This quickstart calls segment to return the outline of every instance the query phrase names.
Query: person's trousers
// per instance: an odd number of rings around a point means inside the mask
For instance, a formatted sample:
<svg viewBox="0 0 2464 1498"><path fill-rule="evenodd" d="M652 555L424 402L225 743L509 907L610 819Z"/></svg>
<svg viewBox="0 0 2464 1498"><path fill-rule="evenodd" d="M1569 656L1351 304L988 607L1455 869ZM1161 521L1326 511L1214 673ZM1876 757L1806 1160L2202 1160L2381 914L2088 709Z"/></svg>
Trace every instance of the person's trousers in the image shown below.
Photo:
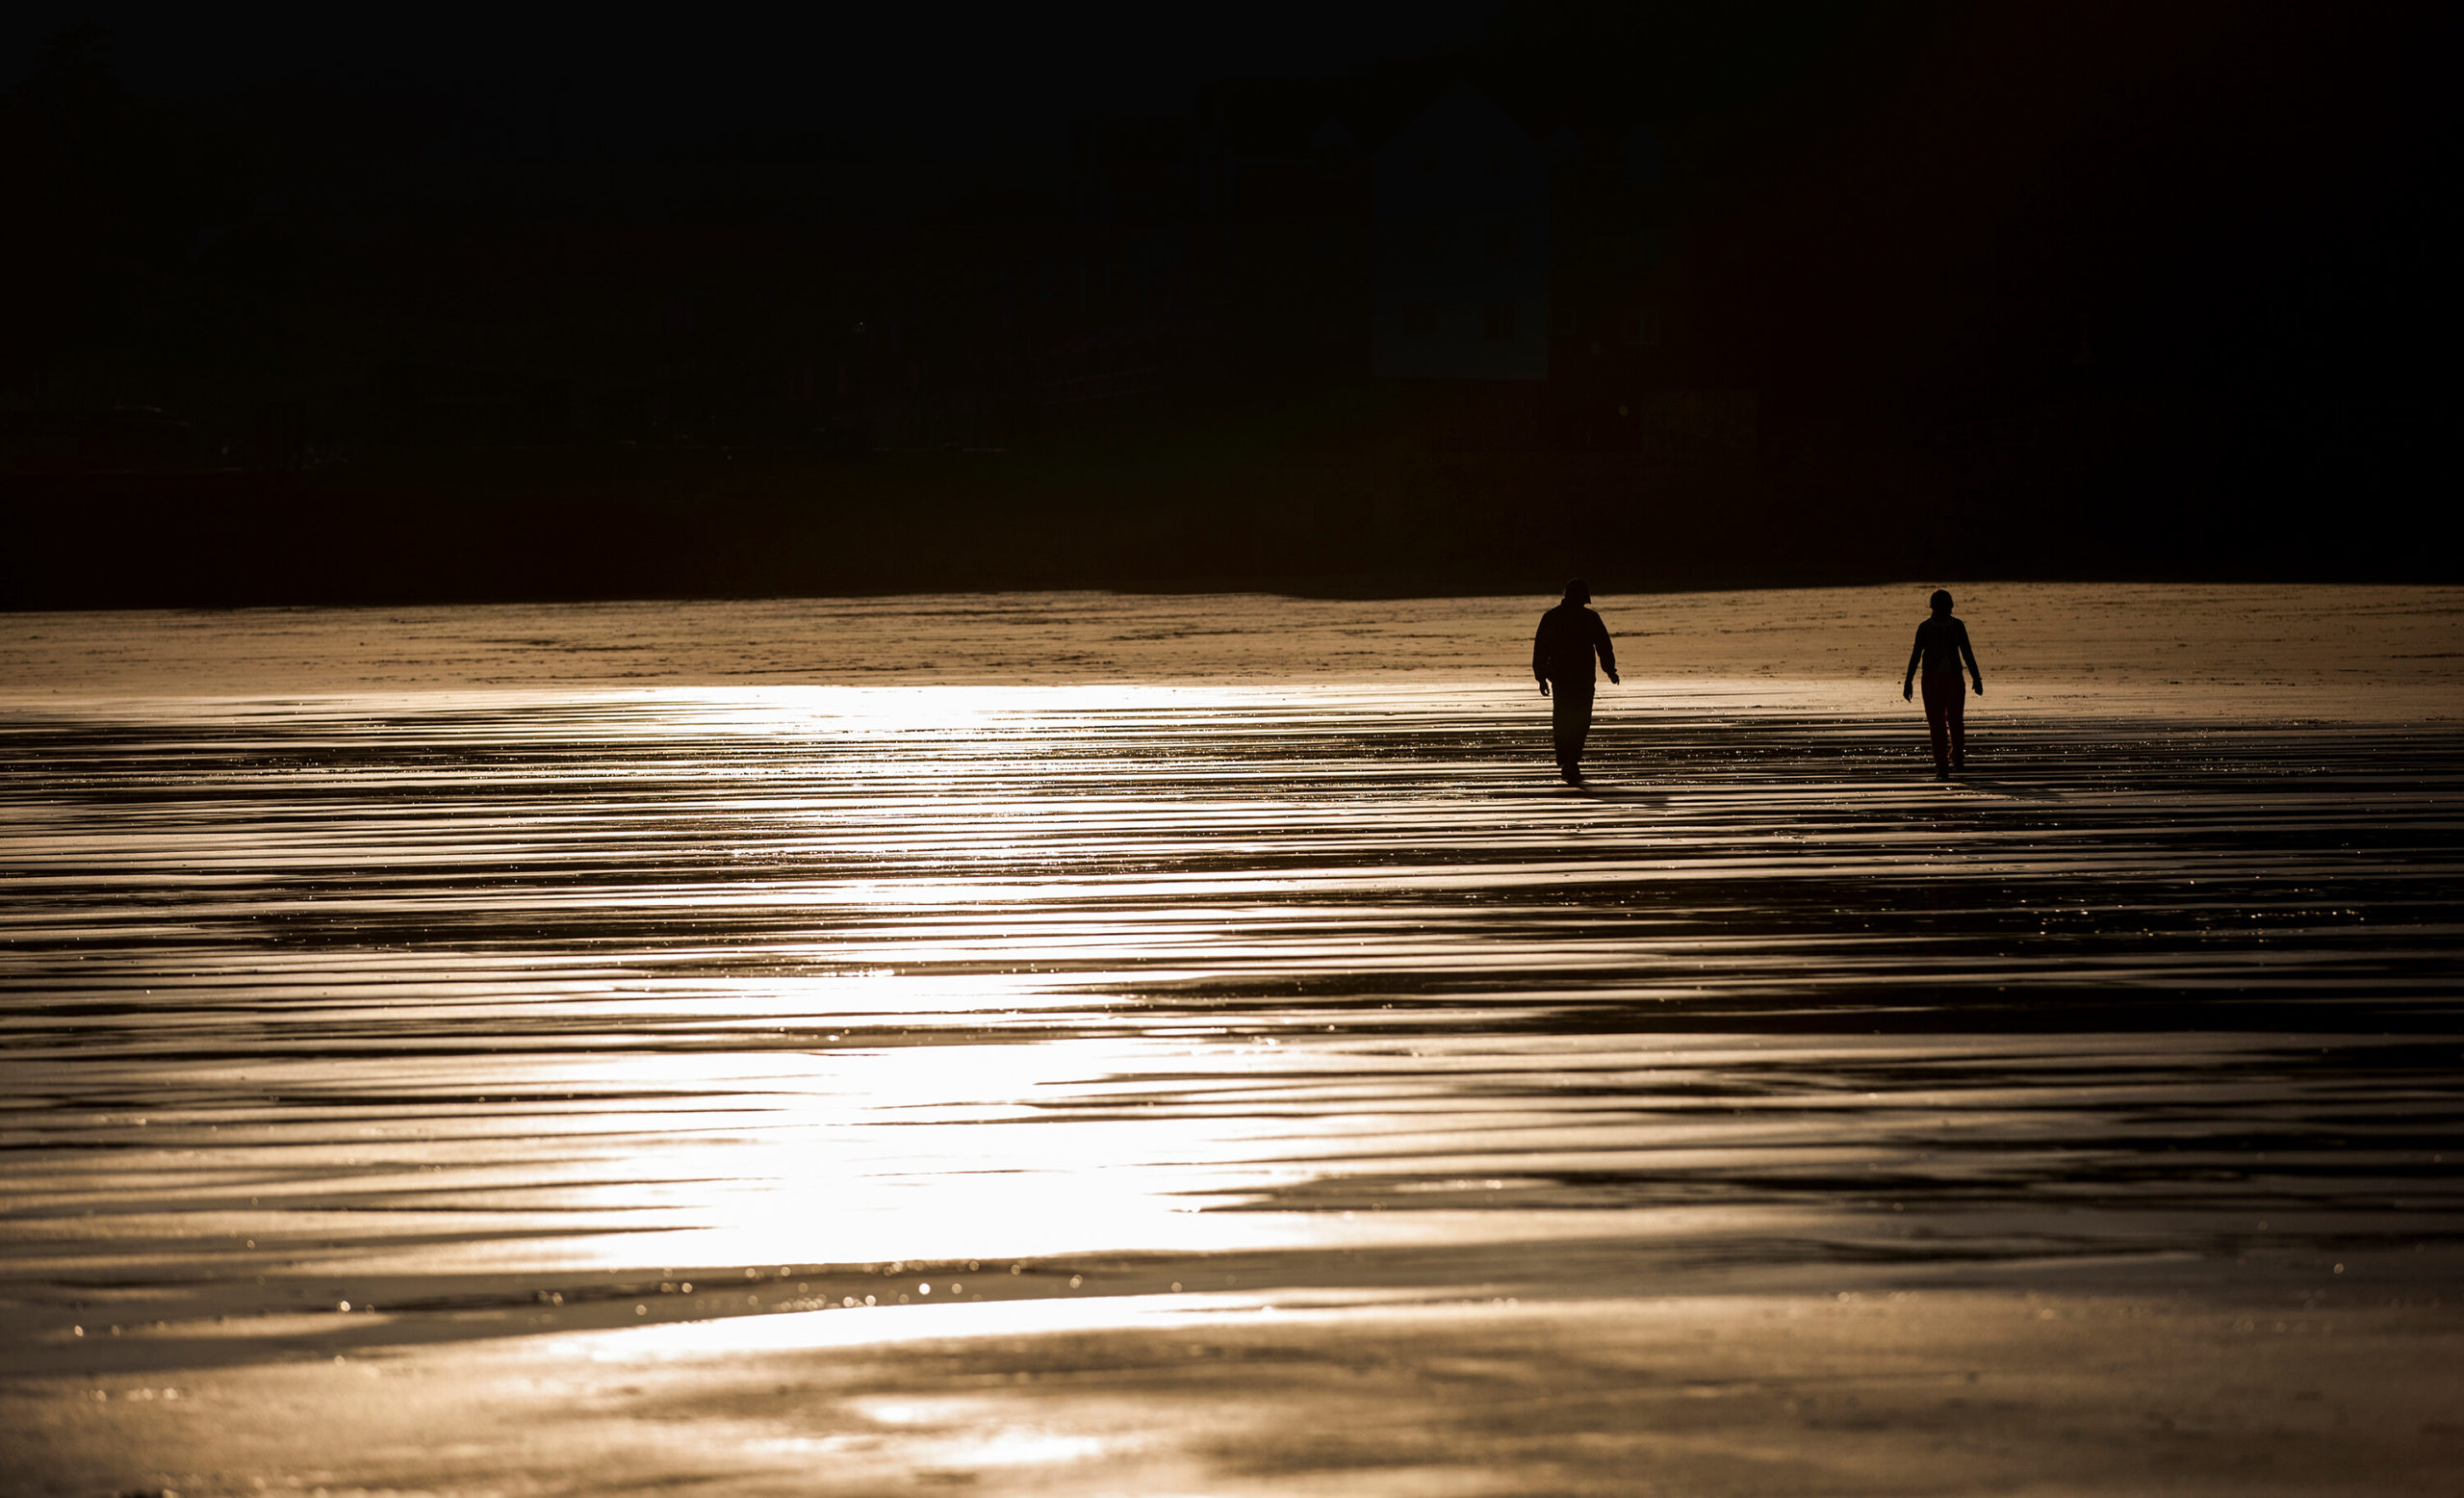
<svg viewBox="0 0 2464 1498"><path fill-rule="evenodd" d="M1590 728L1597 684L1587 681L1556 681L1552 683L1553 733L1556 762L1564 769L1578 766Z"/></svg>
<svg viewBox="0 0 2464 1498"><path fill-rule="evenodd" d="M1933 756L1938 768L1945 769L1964 761L1964 710L1966 682L1959 672L1927 672L1921 677L1921 696L1929 727Z"/></svg>

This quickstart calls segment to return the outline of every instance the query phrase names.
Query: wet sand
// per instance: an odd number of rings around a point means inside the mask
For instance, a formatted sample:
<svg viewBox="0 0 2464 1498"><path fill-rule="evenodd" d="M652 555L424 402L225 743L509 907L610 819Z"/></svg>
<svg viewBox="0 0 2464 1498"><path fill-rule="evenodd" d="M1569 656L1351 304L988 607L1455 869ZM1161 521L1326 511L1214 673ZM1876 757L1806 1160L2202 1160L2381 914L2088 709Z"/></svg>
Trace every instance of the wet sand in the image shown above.
<svg viewBox="0 0 2464 1498"><path fill-rule="evenodd" d="M1366 665L1264 675L1275 613L1372 606L1227 603L1213 655L1128 683L1090 632L1170 633L1203 614L1190 600L980 600L981 648L1041 636L1041 684L764 685L680 650L654 685L568 681L573 652L525 655L519 681L472 682L448 658L502 621L439 610L374 664L315 641L358 638L365 612L282 613L283 648L354 675L309 692L267 666L253 616L181 616L155 637L191 690L127 666L19 681L0 713L1 1435L13 1491L600 1491L1503 1492L2446 1491L2464 1446L2458 1313L2464 728L2452 719L2453 591L2220 590L2209 616L2308 620L2297 710L2221 645L2179 648L2182 688L2000 668L1988 631L1972 775L1932 785L1915 713L1851 673L1670 664L1636 632L1582 790L1547 774L1544 712L1513 673L1440 675L1498 647L1506 600L1395 607L1440 646L1374 639ZM136 648L125 617L0 619L0 654ZM928 613L966 659L962 602L833 604L856 657ZM777 604L667 622L705 657ZM1835 632L1882 631L1887 599L1840 596ZM1781 618L1801 596L1758 595L1722 616Z"/></svg>

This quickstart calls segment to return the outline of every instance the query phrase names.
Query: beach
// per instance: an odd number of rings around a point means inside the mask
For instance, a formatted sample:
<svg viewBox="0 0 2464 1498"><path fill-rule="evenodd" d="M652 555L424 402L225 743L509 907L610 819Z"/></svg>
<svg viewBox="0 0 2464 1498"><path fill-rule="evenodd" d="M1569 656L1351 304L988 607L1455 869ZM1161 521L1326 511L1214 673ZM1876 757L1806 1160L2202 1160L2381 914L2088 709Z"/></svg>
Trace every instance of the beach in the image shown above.
<svg viewBox="0 0 2464 1498"><path fill-rule="evenodd" d="M1527 654L1540 601L1007 595L751 603L0 616L0 1464L11 1491L1398 1493L2444 1492L2464 1455L2463 1183L2464 589L1957 585L1986 672L1967 775L1938 785L1898 679L1923 588L1603 598L1627 681L1603 689L1587 787L1557 783Z"/></svg>

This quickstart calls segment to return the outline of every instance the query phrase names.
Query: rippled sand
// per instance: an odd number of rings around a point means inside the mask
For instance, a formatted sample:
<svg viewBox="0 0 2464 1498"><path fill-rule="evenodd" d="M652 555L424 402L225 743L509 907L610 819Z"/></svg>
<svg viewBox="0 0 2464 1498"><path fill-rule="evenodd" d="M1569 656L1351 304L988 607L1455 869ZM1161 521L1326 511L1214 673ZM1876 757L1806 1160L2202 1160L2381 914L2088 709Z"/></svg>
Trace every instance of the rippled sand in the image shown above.
<svg viewBox="0 0 2464 1498"><path fill-rule="evenodd" d="M1731 654L1681 671L1630 631L1583 790L1548 773L1544 711L1494 635L1523 604L1225 604L1215 653L1125 684L1103 656L1055 664L1091 632L1194 631L1202 603L1074 599L719 606L662 623L674 672L800 607L869 660L927 617L941 659L1034 654L1045 684L584 684L548 646L493 686L449 662L497 614L427 610L388 663L353 657L364 612L0 620L0 653L136 651L59 684L24 675L0 714L1 1428L16 1490L603 1489L706 1483L722 1491L1384 1492L2441 1491L2461 1444L2455 1298L2463 1133L2464 729L2452 717L2452 591L2216 590L2212 618L2302 618L2376 643L2286 654L2325 673L2292 711L2224 646L2177 648L2184 687L2102 686L1986 650L1972 775L1935 786L1896 668L1753 678ZM1328 633L1382 607L1406 620L1348 669L1258 674L1277 609ZM314 693L265 663L267 623L342 678ZM1838 595L1833 633L1880 633L1893 597ZM535 629L606 634L606 612L530 610ZM1782 618L1804 595L1740 595L1719 617Z"/></svg>

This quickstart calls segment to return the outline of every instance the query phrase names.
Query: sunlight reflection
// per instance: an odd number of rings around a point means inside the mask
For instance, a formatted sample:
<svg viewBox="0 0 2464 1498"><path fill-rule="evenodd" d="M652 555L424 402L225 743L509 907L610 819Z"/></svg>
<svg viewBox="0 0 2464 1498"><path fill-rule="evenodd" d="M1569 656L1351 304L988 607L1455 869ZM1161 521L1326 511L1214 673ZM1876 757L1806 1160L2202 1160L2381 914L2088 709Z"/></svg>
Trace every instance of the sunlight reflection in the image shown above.
<svg viewBox="0 0 2464 1498"><path fill-rule="evenodd" d="M2443 764L2381 735L2148 738L2118 773L2107 729L2043 722L2006 741L2033 766L2029 797L1912 780L1918 740L1886 718L1788 718L1770 690L1696 681L1604 733L1613 784L1575 791L1547 777L1534 702L1507 684L659 689L175 704L135 722L35 729L0 882L0 988L20 995L1 1068L31 1141L0 1193L21 1221L20 1271L73 1265L135 1277L204 1253L243 1287L258 1275L428 1275L1386 1244L1422 1247L1747 1227L2000 1186L1922 1133L1954 1108L2004 1172L2031 1179L2081 1149L2127 1074L2152 1098L2195 1091L2250 1129L2282 1128L2309 1099L2221 1094L2199 1069L2237 1066L2276 1041L2208 1035L2194 1056L2151 1040L1891 1038L1947 1006L2019 1007L2033 994L2280 986L2391 994L2437 963L2446 939L2403 891L2442 863ZM2406 819L2316 769L2376 764L2411 753ZM1922 887L1922 919L1897 917L1894 892ZM2343 931L2374 899L2368 942ZM2216 880L2247 887L2220 912Z"/></svg>
<svg viewBox="0 0 2464 1498"><path fill-rule="evenodd" d="M1257 1295L1214 1294L1060 1297L928 1305L843 1309L666 1323L604 1332L573 1332L565 1340L573 1355L603 1362L656 1361L760 1352L782 1352L962 1337L985 1337L1134 1328L1162 1329L1201 1326L1273 1310L1280 1315L1331 1315L1350 1306L1415 1304L1430 1298L1425 1288L1310 1292L1305 1306L1277 1304ZM885 1401L880 1408L916 1419L930 1418L926 1409L910 1402Z"/></svg>

